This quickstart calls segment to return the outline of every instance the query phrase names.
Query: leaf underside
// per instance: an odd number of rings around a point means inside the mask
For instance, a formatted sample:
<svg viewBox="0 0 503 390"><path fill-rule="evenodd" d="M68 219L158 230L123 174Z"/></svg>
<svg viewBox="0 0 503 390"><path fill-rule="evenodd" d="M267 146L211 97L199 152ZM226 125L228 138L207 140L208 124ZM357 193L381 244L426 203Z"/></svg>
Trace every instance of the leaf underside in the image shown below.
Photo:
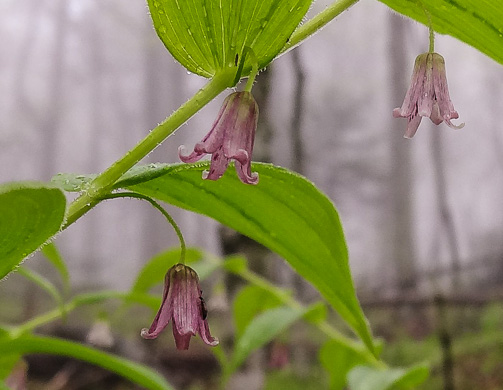
<svg viewBox="0 0 503 390"><path fill-rule="evenodd" d="M154 26L161 40L169 51L187 70L205 77L211 77L221 69L237 67L246 47L252 49L258 61L259 68L263 68L277 55L308 10L312 0L147 0ZM243 77L251 70L251 62L248 55L244 64Z"/></svg>
<svg viewBox="0 0 503 390"><path fill-rule="evenodd" d="M434 29L441 34L448 34L470 45L484 53L498 62L503 64L503 3L499 0L379 0L383 3L398 12L422 23L428 26L428 21L425 10L430 14Z"/></svg>

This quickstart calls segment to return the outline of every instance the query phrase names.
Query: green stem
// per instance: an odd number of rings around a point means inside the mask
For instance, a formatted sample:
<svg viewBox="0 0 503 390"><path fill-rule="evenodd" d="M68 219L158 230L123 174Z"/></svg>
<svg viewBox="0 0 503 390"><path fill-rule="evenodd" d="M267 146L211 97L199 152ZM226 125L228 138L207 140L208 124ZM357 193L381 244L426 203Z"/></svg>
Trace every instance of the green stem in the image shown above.
<svg viewBox="0 0 503 390"><path fill-rule="evenodd" d="M51 295L59 307L59 310L63 312L64 316L64 311L63 298L57 288L47 279L41 275L27 268L23 267L19 267L16 272L36 284L50 295Z"/></svg>
<svg viewBox="0 0 503 390"><path fill-rule="evenodd" d="M365 361L369 364L375 367L382 368L386 367L385 363L379 360L371 353L359 343L344 335L326 321L316 322L318 323L311 323L327 336L349 349L353 350L357 354ZM270 283L270 282L246 268L241 270L236 270L235 273L250 283L263 289L270 292L284 304L296 310L302 310L304 309L303 305L298 302L283 290Z"/></svg>
<svg viewBox="0 0 503 390"><path fill-rule="evenodd" d="M151 204L155 208L162 213L169 223L173 228L178 237L180 244L180 262L185 264L186 244L181 231L179 227L175 221L168 212L153 199L145 195L133 192L119 192L105 195L102 199L104 200L108 199L119 198L126 198L126 197L139 199L141 200L145 200Z"/></svg>
<svg viewBox="0 0 503 390"><path fill-rule="evenodd" d="M69 302L64 305L64 310L58 308L42 314L15 327L10 332L13 339L25 333L30 332L41 326L56 320L62 317L62 312L67 314L82 305L99 303L108 299L121 299L127 301L135 302L153 307L159 305L159 299L152 297L147 294L143 294L112 291L101 291L103 292L85 294L79 295L75 297Z"/></svg>
<svg viewBox="0 0 503 390"><path fill-rule="evenodd" d="M280 53L280 55L284 53L298 45L303 41L318 31L336 17L356 3L359 0L338 0L331 4L324 10L301 26L292 34Z"/></svg>
<svg viewBox="0 0 503 390"><path fill-rule="evenodd" d="M65 229L97 204L101 198L111 190L114 184L122 175L153 150L165 139L203 107L228 87L231 85L235 75L235 70L230 68L217 74L202 88L190 99L163 122L150 132L145 138L91 182L86 190L69 207L66 221L63 227Z"/></svg>
<svg viewBox="0 0 503 390"><path fill-rule="evenodd" d="M251 64L252 64L252 69L251 71L244 89L244 91L251 92L253 85L255 79L257 75L259 70L258 67L258 61L252 49L251 48L247 48L248 50L247 54L249 55Z"/></svg>
<svg viewBox="0 0 503 390"><path fill-rule="evenodd" d="M435 38L432 20L430 12L427 9L422 1L423 0L417 0L418 4L420 5L424 12L427 19L429 32L429 53L434 53L434 42Z"/></svg>

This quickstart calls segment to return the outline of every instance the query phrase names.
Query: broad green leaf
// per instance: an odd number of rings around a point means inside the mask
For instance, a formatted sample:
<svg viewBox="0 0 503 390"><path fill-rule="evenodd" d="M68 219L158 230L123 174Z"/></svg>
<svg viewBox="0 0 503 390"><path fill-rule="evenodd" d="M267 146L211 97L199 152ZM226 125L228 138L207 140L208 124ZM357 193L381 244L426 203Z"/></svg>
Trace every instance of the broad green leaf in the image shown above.
<svg viewBox="0 0 503 390"><path fill-rule="evenodd" d="M180 249L170 249L159 254L150 259L140 271L131 289L131 292L136 293L146 293L154 286L163 282L167 270L180 261ZM185 256L185 261L189 264L200 259L202 255L201 252L195 249L187 248Z"/></svg>
<svg viewBox="0 0 503 390"><path fill-rule="evenodd" d="M394 10L428 26L428 21L425 10L429 13L435 30L442 34L448 34L476 48L503 65L503 3L499 0L379 0Z"/></svg>
<svg viewBox="0 0 503 390"><path fill-rule="evenodd" d="M401 390L412 389L422 383L428 378L429 372L429 368L425 365L419 365L409 368L392 368L380 370L366 366L357 366L350 371L348 377L348 382L350 390Z"/></svg>
<svg viewBox="0 0 503 390"><path fill-rule="evenodd" d="M239 338L256 315L264 311L281 305L280 300L267 291L257 286L247 285L240 290L236 295L233 302L233 308L232 312L236 329L236 336Z"/></svg>
<svg viewBox="0 0 503 390"><path fill-rule="evenodd" d="M319 352L319 358L323 366L328 372L330 376L330 390L341 390L345 388L347 381L347 375L350 370L358 364L363 364L364 362L359 354L355 353L353 349L348 348L334 340L328 340L322 347Z"/></svg>
<svg viewBox="0 0 503 390"><path fill-rule="evenodd" d="M165 174L149 181L129 187L133 190L186 209L207 215L244 234L276 252L287 260L300 274L314 285L355 331L373 352L373 344L368 325L357 300L348 263L348 254L342 229L337 212L331 201L306 179L285 169L266 164L254 164L252 169L260 174L260 183L255 186L247 186L240 182L235 173L231 168L219 181L201 180L202 170L208 169L208 162L189 165L184 164L164 167Z"/></svg>
<svg viewBox="0 0 503 390"><path fill-rule="evenodd" d="M332 202L307 179L285 169L268 164L254 163L252 169L260 174L260 183L255 186L248 186L241 183L232 168L218 181L201 180L202 171L209 169L209 162L192 164L156 164L149 169L145 167L137 167L116 183L115 188L126 188L195 212L206 215L244 234L276 252L289 262L295 270L314 285L360 337L371 351L375 352L369 327L356 296L349 268L347 248L338 214ZM67 186L80 191L93 176L66 174L58 176Z"/></svg>
<svg viewBox="0 0 503 390"><path fill-rule="evenodd" d="M246 359L252 352L262 347L283 332L295 322L301 318L305 311L286 307L279 307L265 311L253 319L246 328L242 335L237 341L231 361L232 370L237 369Z"/></svg>
<svg viewBox="0 0 503 390"><path fill-rule="evenodd" d="M58 271L60 275L63 282L65 292L68 293L70 288L70 277L68 269L64 260L55 244L51 242L51 243L47 244L42 247L42 251L43 255L47 258Z"/></svg>
<svg viewBox="0 0 503 390"><path fill-rule="evenodd" d="M238 66L246 47L251 48L256 56L260 68L265 67L279 52L310 7L312 0L167 0L147 0L154 26L161 40L173 56L188 70L205 77L211 77L221 69ZM251 68L250 56L246 56L243 75L247 75Z"/></svg>
<svg viewBox="0 0 503 390"><path fill-rule="evenodd" d="M0 356L6 353L33 354L47 354L67 356L88 362L104 368L126 378L139 385L147 389L156 390L170 390L172 388L160 375L146 367L120 357L74 342L49 337L31 336L26 335L15 339L6 340L0 338Z"/></svg>
<svg viewBox="0 0 503 390"><path fill-rule="evenodd" d="M66 198L60 189L51 187L43 183L29 182L18 182L0 185L0 279L9 273L27 256L38 248L47 240L58 232L63 221L66 205Z"/></svg>

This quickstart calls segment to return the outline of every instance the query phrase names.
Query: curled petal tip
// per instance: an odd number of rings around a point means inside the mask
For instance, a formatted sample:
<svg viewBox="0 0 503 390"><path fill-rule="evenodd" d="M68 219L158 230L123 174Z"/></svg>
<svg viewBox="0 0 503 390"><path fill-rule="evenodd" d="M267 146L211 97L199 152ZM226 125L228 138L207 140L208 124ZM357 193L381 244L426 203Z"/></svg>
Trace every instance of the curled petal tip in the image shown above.
<svg viewBox="0 0 503 390"><path fill-rule="evenodd" d="M445 119L445 123L450 127L454 129L460 129L464 127L465 125L465 123L464 122L458 125L453 124L450 120L451 119Z"/></svg>
<svg viewBox="0 0 503 390"><path fill-rule="evenodd" d="M394 108L392 114L394 118L397 118L402 117L401 109L399 108Z"/></svg>
<svg viewBox="0 0 503 390"><path fill-rule="evenodd" d="M203 155L203 153L199 153L195 150L191 153L187 155L188 154L185 154L186 149L184 145L180 145L178 149L178 154L181 161L185 163L192 163L197 161L201 159Z"/></svg>
<svg viewBox="0 0 503 390"><path fill-rule="evenodd" d="M151 334L147 328L143 328L140 333L141 337L145 339L154 339L158 336L157 335L153 334Z"/></svg>
<svg viewBox="0 0 503 390"><path fill-rule="evenodd" d="M214 337L213 340L205 344L212 346L216 346L220 343L219 342L218 338Z"/></svg>

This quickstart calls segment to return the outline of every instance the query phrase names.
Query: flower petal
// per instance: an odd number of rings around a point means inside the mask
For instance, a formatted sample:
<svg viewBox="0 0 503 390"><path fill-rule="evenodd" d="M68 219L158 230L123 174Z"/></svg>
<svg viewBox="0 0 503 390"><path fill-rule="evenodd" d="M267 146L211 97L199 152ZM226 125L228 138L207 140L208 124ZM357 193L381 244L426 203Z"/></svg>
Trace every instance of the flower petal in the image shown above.
<svg viewBox="0 0 503 390"><path fill-rule="evenodd" d="M210 171L203 171L203 179L218 180L225 172L228 166L230 159L225 156L223 151L221 146L217 151L213 153L210 167Z"/></svg>
<svg viewBox="0 0 503 390"><path fill-rule="evenodd" d="M192 163L197 161L201 159L205 153L197 152L195 150L191 153L189 155L185 155L184 151L186 150L185 146L181 145L178 149L178 154L181 161L185 163Z"/></svg>
<svg viewBox="0 0 503 390"><path fill-rule="evenodd" d="M192 334L180 334L177 329L176 326L173 326L173 334L175 342L176 348L179 350L188 350Z"/></svg>
<svg viewBox="0 0 503 390"><path fill-rule="evenodd" d="M206 344L211 346L215 346L219 344L219 340L216 338L211 336L208 324L206 320L201 320L199 323L199 333L201 338Z"/></svg>
<svg viewBox="0 0 503 390"><path fill-rule="evenodd" d="M173 314L173 277L172 268L169 269L165 277L165 284L163 294L162 302L160 308L149 329L145 328L141 329L141 337L147 339L155 339L164 329L168 324Z"/></svg>
<svg viewBox="0 0 503 390"><path fill-rule="evenodd" d="M419 114L409 118L409 119L406 131L404 135L404 138L408 138L409 139L413 137L417 131L418 128L422 118Z"/></svg>

